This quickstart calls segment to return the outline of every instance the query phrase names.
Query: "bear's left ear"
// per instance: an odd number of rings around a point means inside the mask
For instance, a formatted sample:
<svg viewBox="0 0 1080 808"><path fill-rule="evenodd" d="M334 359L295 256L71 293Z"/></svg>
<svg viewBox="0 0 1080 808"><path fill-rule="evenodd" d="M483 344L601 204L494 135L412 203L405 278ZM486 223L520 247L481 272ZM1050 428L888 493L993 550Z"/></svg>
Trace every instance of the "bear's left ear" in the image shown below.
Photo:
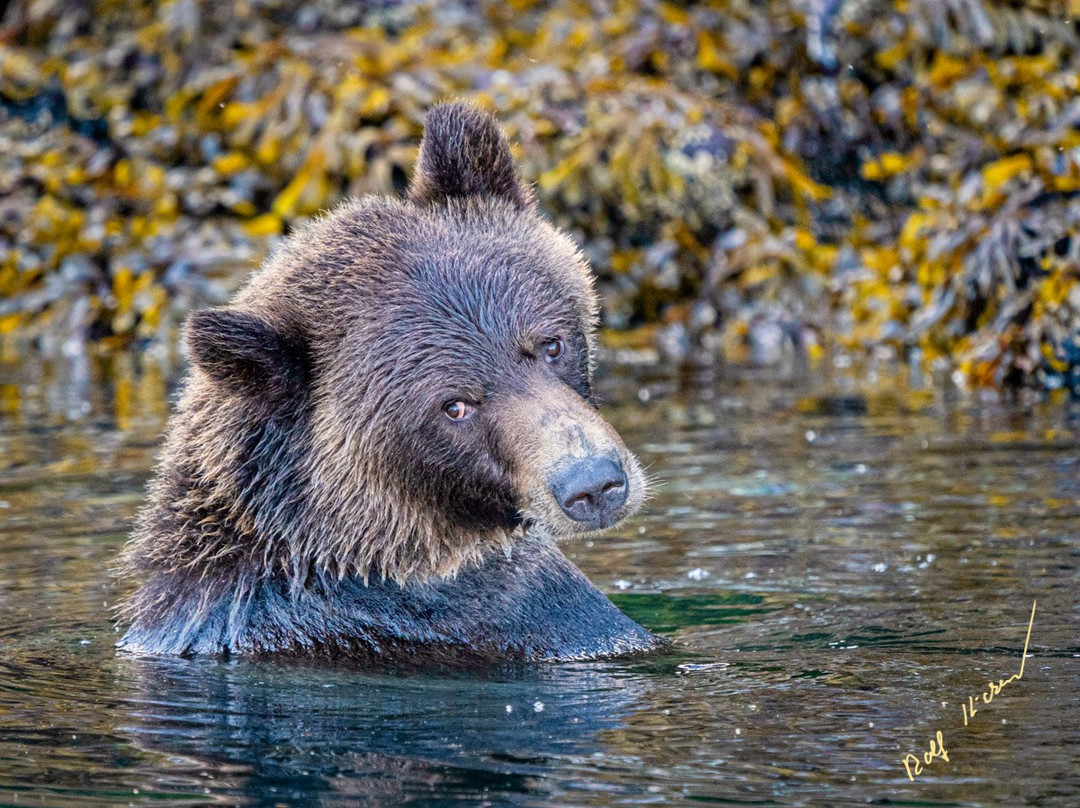
<svg viewBox="0 0 1080 808"><path fill-rule="evenodd" d="M507 141L493 116L477 107L466 103L447 103L434 106L428 112L415 174L409 190L409 198L414 204L423 205L442 203L452 198L476 195L504 198L520 209L528 209L533 205L532 194L519 180Z"/></svg>
<svg viewBox="0 0 1080 808"><path fill-rule="evenodd" d="M216 382L229 389L276 404L305 395L310 364L306 340L300 334L288 334L255 314L226 308L202 310L192 314L186 324L186 341L192 361Z"/></svg>

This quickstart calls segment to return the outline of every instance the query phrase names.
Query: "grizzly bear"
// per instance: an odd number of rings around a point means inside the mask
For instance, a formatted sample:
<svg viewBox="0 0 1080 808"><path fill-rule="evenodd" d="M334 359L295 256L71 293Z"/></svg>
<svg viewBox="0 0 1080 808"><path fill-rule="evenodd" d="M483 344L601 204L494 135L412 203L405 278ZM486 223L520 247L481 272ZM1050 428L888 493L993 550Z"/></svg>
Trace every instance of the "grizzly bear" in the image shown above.
<svg viewBox="0 0 1080 808"><path fill-rule="evenodd" d="M430 110L407 199L367 198L348 202L287 238L226 308L193 313L184 331L190 366L146 505L124 555L124 570L143 581L119 612L129 626L118 647L136 653L330 656L372 660L558 660L596 658L652 649L659 641L620 612L556 547L555 541L608 528L632 513L644 499L644 473L611 426L598 413L590 390L598 302L587 265L571 241L539 217L529 188L519 180L506 139L492 116L470 105L452 102Z"/></svg>

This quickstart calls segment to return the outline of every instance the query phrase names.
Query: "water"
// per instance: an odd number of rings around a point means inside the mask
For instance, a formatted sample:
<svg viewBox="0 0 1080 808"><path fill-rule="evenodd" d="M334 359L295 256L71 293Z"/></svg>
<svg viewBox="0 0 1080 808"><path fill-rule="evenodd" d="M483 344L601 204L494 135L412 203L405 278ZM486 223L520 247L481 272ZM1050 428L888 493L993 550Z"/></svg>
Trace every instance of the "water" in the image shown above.
<svg viewBox="0 0 1080 808"><path fill-rule="evenodd" d="M648 660L568 665L482 675L390 676L313 665L117 658L108 607L121 595L108 573L145 486L164 422L174 371L133 357L51 364L10 359L0 366L0 802L6 805L582 805L710 804L765 805L1075 806L1080 803L1080 415L1062 401L996 401L820 377L791 383L742 375L607 370L600 386L608 414L660 483L646 511L609 537L567 547L572 558L633 617L675 641L674 651ZM986 684L1018 673L1034 600L1038 599L1024 672L985 705ZM940 730L949 759L921 760ZM923 767L912 783L901 760L911 752ZM964 726L964 705L978 710Z"/></svg>

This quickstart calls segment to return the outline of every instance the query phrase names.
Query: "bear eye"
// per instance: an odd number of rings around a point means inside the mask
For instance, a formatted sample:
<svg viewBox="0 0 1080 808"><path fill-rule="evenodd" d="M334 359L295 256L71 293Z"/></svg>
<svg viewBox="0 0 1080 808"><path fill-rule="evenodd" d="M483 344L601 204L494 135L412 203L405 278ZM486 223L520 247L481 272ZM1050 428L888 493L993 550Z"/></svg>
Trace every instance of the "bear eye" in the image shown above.
<svg viewBox="0 0 1080 808"><path fill-rule="evenodd" d="M447 403L444 407L444 411L447 417L453 421L461 421L466 419L472 415L475 409L473 405L461 400L456 400Z"/></svg>
<svg viewBox="0 0 1080 808"><path fill-rule="evenodd" d="M546 343L544 347L544 353L549 361L553 361L562 357L565 352L565 346L562 338L554 338Z"/></svg>

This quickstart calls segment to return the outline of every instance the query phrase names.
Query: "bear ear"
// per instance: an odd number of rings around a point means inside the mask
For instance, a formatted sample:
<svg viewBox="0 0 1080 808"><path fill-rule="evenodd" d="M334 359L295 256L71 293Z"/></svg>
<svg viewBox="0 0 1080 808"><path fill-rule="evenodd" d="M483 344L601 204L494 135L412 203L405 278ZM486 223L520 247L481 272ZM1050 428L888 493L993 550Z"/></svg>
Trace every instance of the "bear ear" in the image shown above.
<svg viewBox="0 0 1080 808"><path fill-rule="evenodd" d="M260 397L271 403L278 403L304 394L310 365L306 342L302 336L285 333L256 315L232 309L211 309L195 312L189 317L186 326L186 341L192 361L215 381L235 391Z"/></svg>
<svg viewBox="0 0 1080 808"><path fill-rule="evenodd" d="M510 201L521 210L532 207L532 194L519 180L507 141L493 116L474 105L459 102L436 105L428 113L415 174L409 190L409 198L414 204L423 205L442 203L451 198L475 195L499 197Z"/></svg>

